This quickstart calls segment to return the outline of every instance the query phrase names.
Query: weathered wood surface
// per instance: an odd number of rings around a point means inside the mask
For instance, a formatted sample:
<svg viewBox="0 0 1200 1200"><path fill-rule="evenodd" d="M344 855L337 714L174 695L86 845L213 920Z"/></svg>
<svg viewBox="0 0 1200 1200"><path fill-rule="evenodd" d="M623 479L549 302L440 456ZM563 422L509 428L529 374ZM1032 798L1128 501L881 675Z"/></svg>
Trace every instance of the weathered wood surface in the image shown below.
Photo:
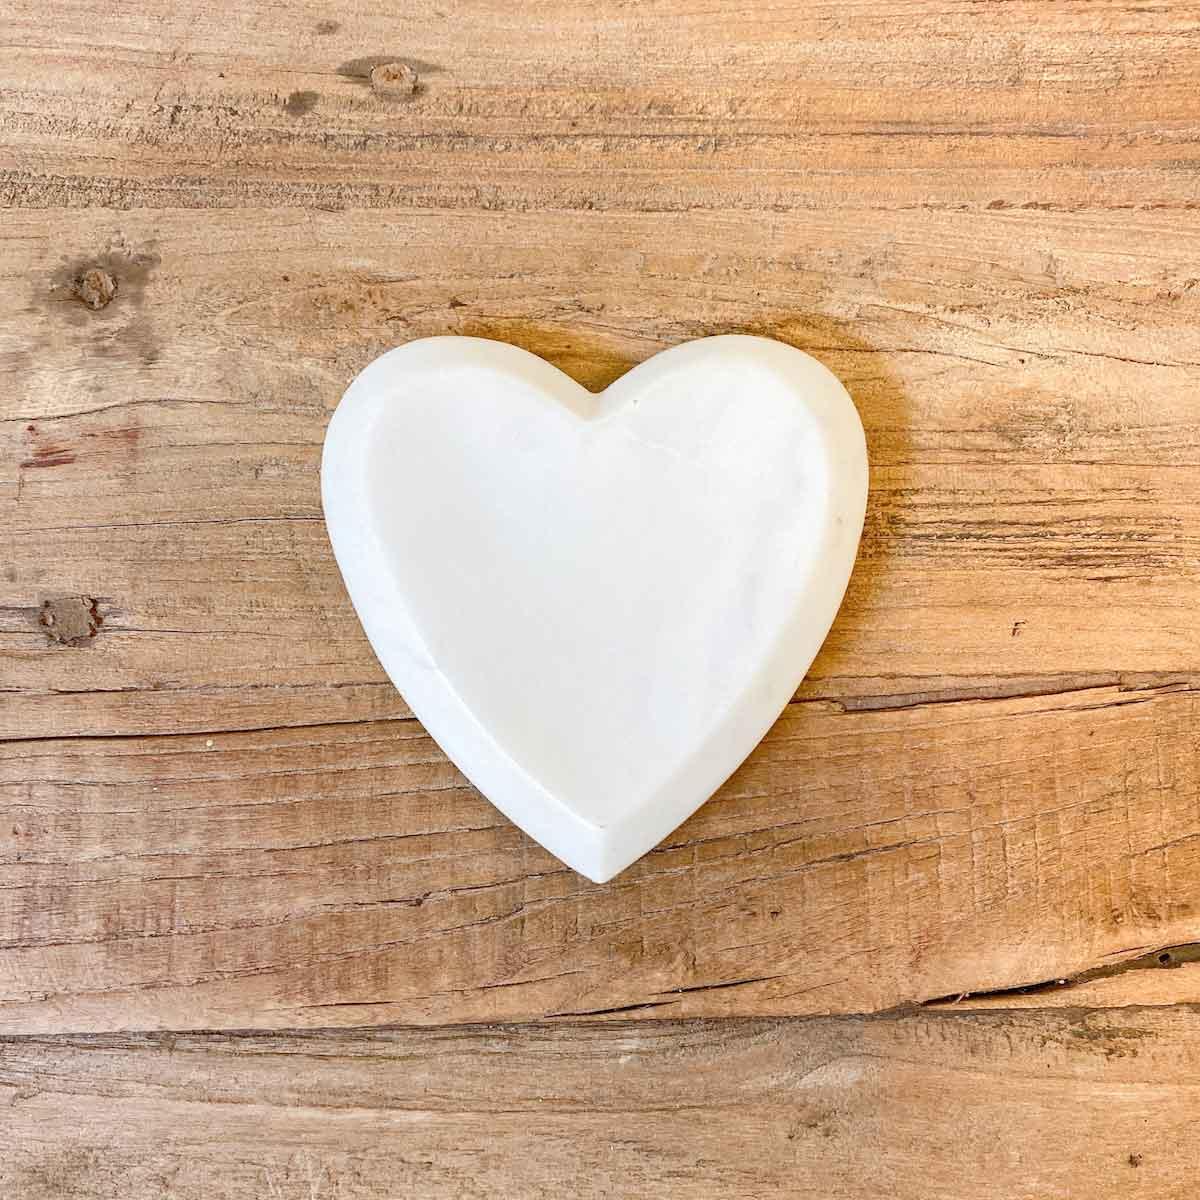
<svg viewBox="0 0 1200 1200"><path fill-rule="evenodd" d="M1190 1200L1196 1189L1190 1166L1200 1102L1200 1015L1174 1009L995 1016L629 1024L565 1029L525 1026L282 1036L135 1036L0 1043L0 1190L22 1200L112 1196L127 1200L381 1200L394 1197L696 1197L811 1197L823 1200L991 1200L995 1197Z"/></svg>
<svg viewBox="0 0 1200 1200"><path fill-rule="evenodd" d="M669 5L495 3L368 14L311 6L121 6L9 3L0 53L0 371L0 1027L11 1032L496 1020L618 1009L646 1017L856 1011L1068 979L1026 1002L1163 1003L1197 996L1200 967L1157 970L1156 951L1197 942L1200 836L1196 719L1200 576L1200 20L1189 5L833 4L737 11ZM874 472L866 537L844 611L796 704L719 797L638 867L600 889L559 868L462 783L386 683L352 617L320 524L316 463L326 418L350 375L386 346L422 334L468 331L525 344L593 387L681 338L729 330L767 332L813 352L847 380L867 429ZM363 72L391 58L414 64L421 84L409 101L377 96ZM99 309L71 293L89 267L109 274L118 289Z"/></svg>
<svg viewBox="0 0 1200 1200"><path fill-rule="evenodd" d="M1147 952L1194 940L1200 825L1195 803L1197 699L1189 690L1112 688L1038 697L847 713L826 702L796 703L722 793L651 855L607 886L590 885L543 853L472 792L410 719L230 733L12 742L0 749L11 851L0 875L6 926L0 1019L7 1030L254 1027L498 1019L617 1010L657 1016L857 1010L1057 980L1135 960L1139 982ZM1196 997L1200 965L1163 971L1151 964L1172 998Z"/></svg>

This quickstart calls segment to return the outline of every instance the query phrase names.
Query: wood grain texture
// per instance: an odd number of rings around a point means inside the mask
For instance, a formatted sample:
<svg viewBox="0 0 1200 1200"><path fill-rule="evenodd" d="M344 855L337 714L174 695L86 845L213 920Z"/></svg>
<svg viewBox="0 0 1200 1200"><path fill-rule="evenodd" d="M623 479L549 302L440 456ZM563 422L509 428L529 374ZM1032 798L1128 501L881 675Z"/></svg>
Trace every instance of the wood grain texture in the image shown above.
<svg viewBox="0 0 1200 1200"><path fill-rule="evenodd" d="M659 1016L866 1010L1076 977L1094 989L1090 970L1142 959L1149 952L1194 941L1200 848L1195 694L1187 689L1111 689L856 712L825 702L796 703L719 795L647 857L607 886L587 883L528 840L472 791L411 719L231 733L11 741L0 750L0 787L11 849L0 869L0 902L7 936L0 950L0 1027L10 1030L317 1026L625 1013ZM1199 965L1161 973L1172 999L1194 997Z"/></svg>
<svg viewBox="0 0 1200 1200"><path fill-rule="evenodd" d="M1046 984L1022 1003L1162 1003L1196 997L1200 816L1196 723L1200 569L1200 141L1200 20L1188 5L855 3L727 10L684 3L407 6L403 14L268 4L129 6L15 2L6 15L0 94L0 372L0 1027L11 1032L508 1020L617 1010L641 1016L855 1012ZM840 619L794 705L716 800L638 866L602 889L581 882L507 825L448 765L386 682L352 616L321 525L317 467L327 417L350 376L388 345L427 333L481 333L527 346L594 388L666 345L728 330L768 333L812 352L847 381L868 430L873 484L862 554ZM377 95L366 76L381 61L408 62L420 77L411 99Z"/></svg>
<svg viewBox="0 0 1200 1200"><path fill-rule="evenodd" d="M1200 1018L1192 1009L1101 1013L1073 1013L879 1020L671 1022L576 1028L500 1027L254 1037L142 1036L0 1043L0 1188L25 1200L83 1196L185 1200L373 1200L394 1197L679 1197L959 1200L976 1197L1186 1198L1195 1195L1188 1160L1200 1098Z"/></svg>

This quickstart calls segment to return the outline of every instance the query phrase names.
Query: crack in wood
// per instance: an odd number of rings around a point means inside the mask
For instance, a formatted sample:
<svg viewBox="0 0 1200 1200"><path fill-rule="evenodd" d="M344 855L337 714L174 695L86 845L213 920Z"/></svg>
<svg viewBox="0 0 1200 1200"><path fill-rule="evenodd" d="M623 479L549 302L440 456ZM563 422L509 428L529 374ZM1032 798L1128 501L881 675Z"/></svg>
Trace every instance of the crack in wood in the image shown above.
<svg viewBox="0 0 1200 1200"><path fill-rule="evenodd" d="M593 1009L561 1011L546 1013L546 1019L610 1016L637 1012L669 1006L679 1002L671 1000L663 1001L648 1001Z"/></svg>
<svg viewBox="0 0 1200 1200"><path fill-rule="evenodd" d="M1131 674L1118 672L1032 678L1024 676L1010 683L992 678L975 686L965 684L951 689L867 696L852 695L839 698L835 680L821 680L817 694L805 694L814 686L808 683L789 703L789 707L830 705L846 715L1006 700L1028 700L1085 694L1115 688L1120 694L1099 704L1075 706L1080 711L1146 702L1168 695L1200 691L1200 676L1166 671ZM0 735L0 743L79 742L142 739L146 741L371 725L420 725L412 714L382 714L286 724L233 726L201 724L182 732L144 731L75 734ZM0 694L25 699L51 695L127 695L201 697L244 691L264 691L292 685L249 684L238 685L156 688L129 687L35 691L23 688L0 688ZM393 689L389 682L365 680L297 687L298 691L355 688ZM198 631L140 630L114 626L111 633L202 632ZM22 616L33 610L14 606L11 611Z"/></svg>
<svg viewBox="0 0 1200 1200"><path fill-rule="evenodd" d="M677 987L658 994L665 995L702 992L709 992L742 987L788 977L784 974L771 974L721 982L696 984Z"/></svg>
<svg viewBox="0 0 1200 1200"><path fill-rule="evenodd" d="M971 1001L992 1000L1019 996L1023 997L1062 991L1097 980L1110 978L1132 971L1175 969L1191 964L1200 963L1200 942L1188 942L1158 947L1142 954L1113 963L1101 964L1066 976L992 989L948 994L921 1001L920 1006L924 1008L936 1008L969 1006Z"/></svg>

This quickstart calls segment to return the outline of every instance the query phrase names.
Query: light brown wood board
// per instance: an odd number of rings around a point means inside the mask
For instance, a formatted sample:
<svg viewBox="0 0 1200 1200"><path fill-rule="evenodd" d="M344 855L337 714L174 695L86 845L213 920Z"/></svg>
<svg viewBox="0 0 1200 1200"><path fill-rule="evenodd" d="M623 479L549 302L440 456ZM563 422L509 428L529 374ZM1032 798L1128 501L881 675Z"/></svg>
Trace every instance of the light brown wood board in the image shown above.
<svg viewBox="0 0 1200 1200"><path fill-rule="evenodd" d="M995 1197L1188 1200L1196 1194L1190 1165L1200 1093L1200 1015L1177 1009L800 1021L639 1022L576 1028L458 1026L433 1030L257 1035L118 1035L0 1042L0 1189L22 1200L112 1196L127 1200L378 1200L399 1196L436 1198L633 1197L859 1200L991 1200Z"/></svg>
<svg viewBox="0 0 1200 1200"><path fill-rule="evenodd" d="M1200 842L1196 716L1200 523L1200 17L1189 5L933 3L760 6L475 3L370 11L333 6L10 4L0 54L0 737L0 1028L10 1032L512 1020L606 1012L653 1017L858 1012L1042 985L1037 991L961 1003L1158 1004L1195 998ZM668 344L718 331L766 332L812 352L847 381L868 431L873 484L863 549L842 615L795 704L719 796L642 863L606 887L585 884L512 829L446 764L381 674L347 604L321 525L317 470L323 426L348 379L382 349L420 334L470 332L526 345L594 388ZM420 76L411 99L381 97L366 76L384 61L406 61ZM71 289L93 267L116 282L110 302L92 310Z"/></svg>

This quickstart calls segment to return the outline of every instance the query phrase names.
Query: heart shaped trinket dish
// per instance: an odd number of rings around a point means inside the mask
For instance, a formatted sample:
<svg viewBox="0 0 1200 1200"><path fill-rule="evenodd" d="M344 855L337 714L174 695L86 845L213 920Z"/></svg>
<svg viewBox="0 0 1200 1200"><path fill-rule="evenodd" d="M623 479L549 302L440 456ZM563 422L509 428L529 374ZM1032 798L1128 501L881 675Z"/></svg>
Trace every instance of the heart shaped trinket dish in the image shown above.
<svg viewBox="0 0 1200 1200"><path fill-rule="evenodd" d="M790 700L825 638L847 587L861 532L868 488L863 426L837 377L805 353L769 339L730 334L693 341L659 353L595 395L532 354L504 343L450 335L413 341L379 357L352 382L329 424L322 462L322 498L333 549L356 611L382 665L426 729L469 780L507 816L565 863L597 882L608 880L654 846L702 804L751 752Z"/></svg>

